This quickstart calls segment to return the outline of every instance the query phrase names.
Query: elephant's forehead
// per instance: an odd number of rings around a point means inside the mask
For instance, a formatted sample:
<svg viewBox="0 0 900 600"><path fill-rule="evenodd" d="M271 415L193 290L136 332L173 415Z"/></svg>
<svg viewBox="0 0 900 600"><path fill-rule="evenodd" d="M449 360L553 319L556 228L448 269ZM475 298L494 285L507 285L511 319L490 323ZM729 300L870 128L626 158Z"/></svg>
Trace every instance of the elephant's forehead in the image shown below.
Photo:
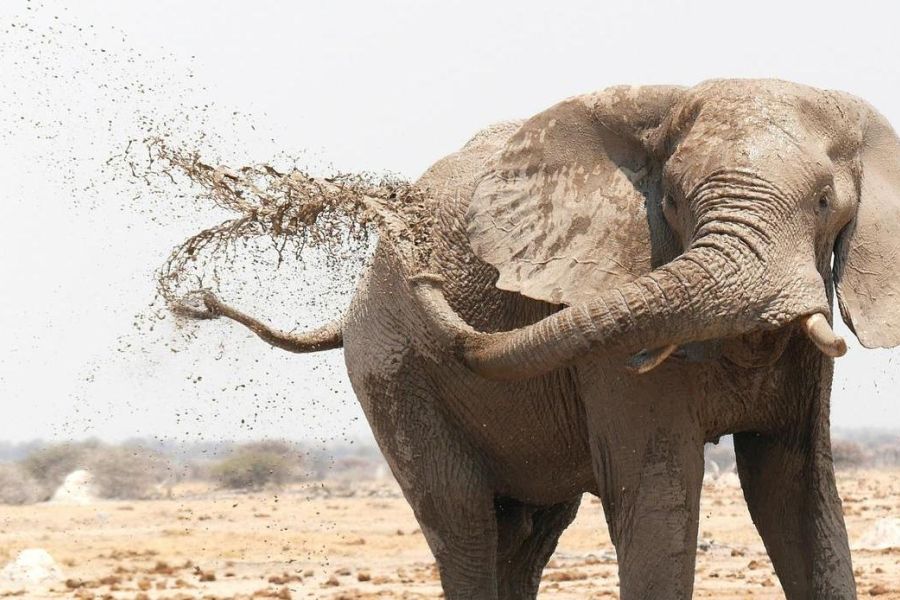
<svg viewBox="0 0 900 600"><path fill-rule="evenodd" d="M824 167L827 160L823 144L819 144L800 124L798 120L790 116L753 113L732 113L728 115L718 115L714 118L698 119L690 131L680 142L666 165L666 174L670 181L680 181L688 187L710 173L720 170L742 169L760 173L769 171L782 172L786 164L795 165L805 171L818 164Z"/></svg>
<svg viewBox="0 0 900 600"><path fill-rule="evenodd" d="M781 137L786 136L795 136L801 133L803 118L800 99L788 96L775 96L749 93L743 96L714 97L703 101L696 112L696 118L693 129L698 133L715 136L726 141L738 141L753 137L770 136Z"/></svg>
<svg viewBox="0 0 900 600"><path fill-rule="evenodd" d="M762 80L754 81L733 80L700 85L689 92L686 103L687 111L694 125L693 129L705 135L713 135L725 141L738 141L757 135L767 134L774 137L795 136L802 132L810 107L820 101L823 92L808 87L786 82Z"/></svg>
<svg viewBox="0 0 900 600"><path fill-rule="evenodd" d="M776 137L824 134L833 136L842 132L855 131L861 117L858 102L842 93L776 80L725 80L702 84L688 91L683 108L683 117L698 126L718 129L718 133L733 136L746 136L765 133Z"/></svg>
<svg viewBox="0 0 900 600"><path fill-rule="evenodd" d="M668 176L687 183L714 169L743 168L793 178L800 176L814 178L829 167L830 160L843 160L855 152L861 141L862 108L859 101L845 94L776 80L722 80L702 84L690 91L681 109L680 118L682 125L671 164L667 165ZM784 165L793 165L795 169L785 169Z"/></svg>
<svg viewBox="0 0 900 600"><path fill-rule="evenodd" d="M691 98L709 101L742 101L749 97L774 100L800 99L814 97L821 93L821 90L800 84L786 81L770 79L722 79L706 81L692 88L688 93Z"/></svg>
<svg viewBox="0 0 900 600"><path fill-rule="evenodd" d="M751 86L742 85L736 89L726 88L725 93L717 94L710 91L686 107L691 117L689 125L682 129L672 156L666 167L667 174L677 180L693 180L713 170L725 168L746 168L754 170L766 170L786 163L805 164L824 163L827 159L823 137L810 124L801 98L790 93L790 87L782 93L767 92L765 87L760 94Z"/></svg>
<svg viewBox="0 0 900 600"><path fill-rule="evenodd" d="M805 150L816 138L803 123L802 117L798 112L787 107L777 108L770 103L752 99L732 107L722 106L712 110L704 110L697 118L690 130L681 140L680 147L694 151L704 147L714 149L723 160L758 159L765 155L774 153L783 156Z"/></svg>

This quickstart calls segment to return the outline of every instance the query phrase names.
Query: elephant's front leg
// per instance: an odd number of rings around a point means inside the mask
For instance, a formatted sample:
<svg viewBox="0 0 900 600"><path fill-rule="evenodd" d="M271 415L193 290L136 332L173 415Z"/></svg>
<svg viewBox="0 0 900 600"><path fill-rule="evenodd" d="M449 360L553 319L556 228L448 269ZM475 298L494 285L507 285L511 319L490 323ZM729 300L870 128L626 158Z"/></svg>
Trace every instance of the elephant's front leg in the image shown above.
<svg viewBox="0 0 900 600"><path fill-rule="evenodd" d="M593 379L597 396L584 399L591 429L592 458L611 538L618 553L621 600L688 600L692 597L703 468L703 437L690 408L691 397L672 376L671 370L665 365L657 372L637 379L626 375Z"/></svg>
<svg viewBox="0 0 900 600"><path fill-rule="evenodd" d="M647 440L641 445L597 448L596 454L602 458L597 474L604 477L601 486L601 494L611 537L617 551L622 600L689 599L692 595L696 554L700 492L703 466L702 443L659 435Z"/></svg>
<svg viewBox="0 0 900 600"><path fill-rule="evenodd" d="M789 600L841 600L856 599L856 593L847 538L829 450L823 446L828 440L816 441L817 435L828 435L827 430L813 435L812 440L794 437L765 436L751 433L735 434L734 439L740 477L749 509Z"/></svg>
<svg viewBox="0 0 900 600"><path fill-rule="evenodd" d="M779 423L768 434L740 433L734 436L737 465L748 507L789 600L844 600L857 598L841 502L836 488L831 451L829 424L830 398L833 362L825 358L806 341L799 339L785 351L782 367L772 373L771 380L778 382L775 393L767 400L770 412Z"/></svg>

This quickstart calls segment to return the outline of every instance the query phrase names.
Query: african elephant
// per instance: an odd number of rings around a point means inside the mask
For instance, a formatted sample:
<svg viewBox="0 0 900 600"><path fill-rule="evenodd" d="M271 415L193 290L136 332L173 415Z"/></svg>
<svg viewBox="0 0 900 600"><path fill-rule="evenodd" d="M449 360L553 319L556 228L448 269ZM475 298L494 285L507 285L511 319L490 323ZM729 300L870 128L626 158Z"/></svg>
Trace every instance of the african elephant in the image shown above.
<svg viewBox="0 0 900 600"><path fill-rule="evenodd" d="M349 375L372 429L435 555L447 599L535 598L542 571L585 491L600 497L617 554L623 600L692 596L704 443L733 432L741 482L748 507L789 599L856 598L855 583L830 451L829 410L833 359L847 348L831 329L833 290L845 321L866 348L900 345L900 141L885 118L855 96L772 80L715 80L690 88L664 86L616 87L566 100L523 122L498 124L481 132L458 152L439 161L419 179L435 214L429 265L412 269L389 244L380 244L343 321L303 335L280 333L209 295L208 309L243 323L273 344L298 352L343 347Z"/></svg>

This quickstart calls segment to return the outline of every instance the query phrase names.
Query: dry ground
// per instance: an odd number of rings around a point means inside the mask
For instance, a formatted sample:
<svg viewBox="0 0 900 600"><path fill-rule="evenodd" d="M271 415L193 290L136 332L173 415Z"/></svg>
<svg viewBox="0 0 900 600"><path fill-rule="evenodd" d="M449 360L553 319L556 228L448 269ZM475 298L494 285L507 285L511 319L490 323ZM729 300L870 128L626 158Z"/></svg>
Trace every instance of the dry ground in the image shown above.
<svg viewBox="0 0 900 600"><path fill-rule="evenodd" d="M102 502L88 506L41 505L21 507L0 507L0 562L4 563L25 547L46 548L60 564L68 581L43 589L0 591L0 597L13 594L27 598L203 599L282 598L362 599L435 598L441 596L436 571L412 513L391 483L357 485L351 498L346 483L318 483L282 491L246 495L208 491L189 486L175 488L175 499L138 502ZM705 487L702 505L701 539L696 578L695 598L784 598L736 486L721 483ZM557 553L544 574L541 598L617 598L616 565L598 500L586 496L579 517L562 538ZM858 539L881 517L900 517L900 472L849 472L838 477L852 542ZM900 549L853 551L860 597L900 598Z"/></svg>

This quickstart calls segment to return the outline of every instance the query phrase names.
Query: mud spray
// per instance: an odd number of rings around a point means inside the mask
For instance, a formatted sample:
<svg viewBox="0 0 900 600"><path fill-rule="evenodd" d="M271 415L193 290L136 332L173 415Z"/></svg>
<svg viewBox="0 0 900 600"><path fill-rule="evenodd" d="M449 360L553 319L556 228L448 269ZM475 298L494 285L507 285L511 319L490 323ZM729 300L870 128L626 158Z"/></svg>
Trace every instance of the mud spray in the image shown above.
<svg viewBox="0 0 900 600"><path fill-rule="evenodd" d="M337 318L378 241L393 244L413 263L427 262L421 242L430 229L427 193L394 174L345 174L303 148L284 148L274 131L242 107L222 105L197 80L194 58L140 46L119 30L86 22L63 5L24 2L21 14L0 24L0 66L8 93L0 97L0 143L10 150L10 201L41 208L27 211L36 247L42 239L57 238L52 247L98 246L104 265L93 277L112 294L92 293L75 274L80 256L70 258L71 281L58 281L48 306L66 319L72 312L54 308L90 296L95 304L82 321L102 320L95 333L109 331L116 321L134 325L114 342L114 348L98 345L78 356L82 374L64 397L66 409L52 427L64 440L116 428L116 420L127 412L131 421L159 422L161 414L177 439L208 440L211 422L220 421L231 435L257 437L260 430L290 430L322 443L351 441L348 425L333 429L322 416L355 401L341 388L338 362L323 359L311 366L313 376L253 364L262 343L226 326L199 328L191 317L212 317L199 299L208 292L270 320L303 328ZM46 327L26 343L52 348L56 331ZM129 381L125 394L102 392L101 387L115 388L117 377ZM183 380L188 384L171 384L170 398L156 399L166 384ZM241 373L226 382L215 372ZM47 268L49 278L67 267ZM149 428L132 433L155 436ZM28 283L5 281L9 287ZM224 369L210 361L229 363Z"/></svg>
<svg viewBox="0 0 900 600"><path fill-rule="evenodd" d="M426 267L429 259L426 240L432 225L426 191L394 176L338 173L318 178L297 167L283 173L268 163L233 168L208 165L197 151L173 146L171 139L152 137L129 145L124 157L130 172L156 190L156 183L168 184L183 179L190 183L197 197L231 213L234 217L197 233L175 248L159 270L157 280L159 293L174 314L195 319L213 318L217 315L203 304L203 295L217 293L222 265L235 261L235 253L250 253L250 242L264 240L276 255L275 268L279 268L285 260L302 260L304 250L310 247L323 251L326 267L337 268L349 262L363 268L375 240L390 244L400 253L411 270Z"/></svg>

